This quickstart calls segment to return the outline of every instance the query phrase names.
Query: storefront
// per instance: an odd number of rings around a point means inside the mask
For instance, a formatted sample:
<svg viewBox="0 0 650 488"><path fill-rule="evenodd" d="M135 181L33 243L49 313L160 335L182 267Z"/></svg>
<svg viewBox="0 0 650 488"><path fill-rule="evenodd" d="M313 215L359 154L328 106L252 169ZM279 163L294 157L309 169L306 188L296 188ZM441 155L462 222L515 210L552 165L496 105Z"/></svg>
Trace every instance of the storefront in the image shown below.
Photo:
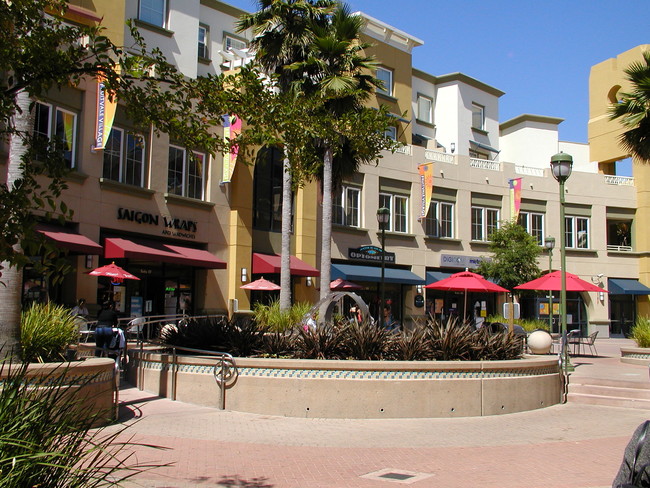
<svg viewBox="0 0 650 488"><path fill-rule="evenodd" d="M637 295L650 295L650 289L637 280L629 279L609 278L607 289L609 292L609 306L610 336L627 337L636 320L637 313L636 302Z"/></svg>

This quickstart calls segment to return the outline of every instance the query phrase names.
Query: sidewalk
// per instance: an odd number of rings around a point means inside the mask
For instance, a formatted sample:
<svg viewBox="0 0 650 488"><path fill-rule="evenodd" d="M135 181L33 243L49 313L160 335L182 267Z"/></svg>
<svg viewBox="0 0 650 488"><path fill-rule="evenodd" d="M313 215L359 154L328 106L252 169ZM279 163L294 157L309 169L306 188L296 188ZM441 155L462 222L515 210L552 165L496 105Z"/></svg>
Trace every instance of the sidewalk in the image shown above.
<svg viewBox="0 0 650 488"><path fill-rule="evenodd" d="M139 462L173 463L173 465L142 474L129 483L128 487L175 488L206 487L293 488L384 487L399 486L457 488L602 488L610 486L621 461L624 448L636 426L650 415L649 411L573 404L558 405L530 412L479 418L362 420L285 418L210 409L162 399L125 384L120 393L122 421L132 425L128 431L137 442L166 446L168 450L137 448ZM574 357L575 375L592 376L596 374L648 382L648 368L619 363L620 346L631 342L619 339L603 339L596 342L600 358Z"/></svg>

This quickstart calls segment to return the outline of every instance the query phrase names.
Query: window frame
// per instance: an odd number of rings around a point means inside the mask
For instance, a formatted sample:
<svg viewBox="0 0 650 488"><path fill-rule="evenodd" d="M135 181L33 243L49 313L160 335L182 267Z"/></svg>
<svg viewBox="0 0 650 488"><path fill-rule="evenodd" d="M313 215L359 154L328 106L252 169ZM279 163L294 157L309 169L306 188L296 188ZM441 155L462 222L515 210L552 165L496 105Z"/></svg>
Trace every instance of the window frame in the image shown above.
<svg viewBox="0 0 650 488"><path fill-rule="evenodd" d="M138 0L138 20L145 22L149 24L163 28L168 28L168 0ZM162 19L161 24L151 17L147 18L143 14L143 3L151 4L161 4L162 8ZM151 7L147 6L146 9L156 13Z"/></svg>
<svg viewBox="0 0 650 488"><path fill-rule="evenodd" d="M475 129L483 131L485 130L485 106L472 101L472 116L471 123L472 129ZM480 118L480 125L476 125L476 119L477 114Z"/></svg>
<svg viewBox="0 0 650 488"><path fill-rule="evenodd" d="M384 136L389 138L394 141L397 141L397 127L395 126L390 126L386 128L384 132Z"/></svg>
<svg viewBox="0 0 650 488"><path fill-rule="evenodd" d="M356 186L342 185L341 189L334 198L333 205L332 223L339 225L358 228L361 226L361 188ZM350 206L351 201L355 201L356 205ZM352 199L350 198L352 194Z"/></svg>
<svg viewBox="0 0 650 488"><path fill-rule="evenodd" d="M376 78L384 82L384 89L377 87L376 89L376 93L387 96L393 97L394 89L394 74L392 69L381 66L376 67ZM386 83L379 75L380 72L385 72L388 76L388 82Z"/></svg>
<svg viewBox="0 0 650 488"><path fill-rule="evenodd" d="M429 124L433 124L433 98L422 94L417 94L417 102L416 100L417 108L417 120ZM422 100L427 101L429 105L426 115L426 117L423 117L422 114L420 102Z"/></svg>
<svg viewBox="0 0 650 488"><path fill-rule="evenodd" d="M224 33L222 45L223 51L227 51L231 49L244 49L248 48L248 41L242 38L228 33ZM230 40L234 41L237 43L241 43L245 46L239 47L228 46Z"/></svg>
<svg viewBox="0 0 650 488"><path fill-rule="evenodd" d="M34 114L34 123L32 127L33 135L45 138L48 144L52 142L55 138L60 137L59 124L59 114L70 115L73 117L72 126L72 140L70 144L70 149L63 150L70 153L69 157L63 156L66 163L66 167L70 169L76 168L77 164L77 154L78 134L79 114L73 110L70 110L54 103L42 101L35 101L35 110L39 110L44 107L47 108L47 133L37 130L36 126L40 119L40 115ZM66 143L67 137L61 137L61 142ZM64 131L66 121L62 120Z"/></svg>
<svg viewBox="0 0 650 488"><path fill-rule="evenodd" d="M471 210L471 240L478 242L488 242L492 232L499 229L500 208L492 207L487 207L475 205L472 205ZM480 217L480 222L475 219L475 217ZM479 231L481 235L478 235Z"/></svg>
<svg viewBox="0 0 650 488"><path fill-rule="evenodd" d="M590 218L583 216L565 216L565 247L569 249L590 249ZM582 244L580 241L580 235L581 231L585 233L586 238ZM585 224L586 230L580 230L581 228L579 224Z"/></svg>
<svg viewBox="0 0 650 488"><path fill-rule="evenodd" d="M427 215L423 220L424 229L427 237L453 239L455 234L455 204L447 201L431 200ZM451 218L445 218L449 213ZM445 208L449 212L444 212Z"/></svg>
<svg viewBox="0 0 650 488"><path fill-rule="evenodd" d="M526 232L535 238L538 245L543 246L545 233L545 214L540 212L520 211L517 223L526 229ZM535 222L533 220L537 218L541 220L541 226L536 229L534 226ZM522 220L525 215L525 221Z"/></svg>
<svg viewBox="0 0 650 488"><path fill-rule="evenodd" d="M409 220L410 216L409 201L409 196L395 193L381 192L379 194L379 207L377 208L385 207L390 209L390 216L389 221L385 230L396 233L408 234L409 230ZM403 212L398 212L398 210L403 210Z"/></svg>
<svg viewBox="0 0 650 488"><path fill-rule="evenodd" d="M189 150L188 149L170 143L168 153L168 174L167 193L187 198L204 201L206 197L206 191L207 159L206 154L195 150ZM182 152L182 171L180 172L175 169L174 174L181 174L181 193L174 191L170 191L170 187L171 159L171 150ZM198 179L201 185L200 196L196 196L194 192L190 192L190 179L193 177L190 173L190 167L194 160L189 155L199 156L201 163L201 175Z"/></svg>
<svg viewBox="0 0 650 488"><path fill-rule="evenodd" d="M207 24L199 23L198 32L198 41L197 39L198 47L198 58L203 59L210 59L210 51L209 47L210 39L210 28ZM204 35L203 41L201 41L201 32L203 29Z"/></svg>

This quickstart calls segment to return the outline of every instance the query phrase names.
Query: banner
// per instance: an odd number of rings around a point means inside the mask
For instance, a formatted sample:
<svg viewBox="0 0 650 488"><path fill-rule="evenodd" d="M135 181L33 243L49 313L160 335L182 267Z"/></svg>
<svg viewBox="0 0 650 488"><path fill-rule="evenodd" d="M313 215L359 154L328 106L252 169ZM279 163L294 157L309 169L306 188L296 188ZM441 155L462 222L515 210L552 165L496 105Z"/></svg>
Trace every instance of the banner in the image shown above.
<svg viewBox="0 0 650 488"><path fill-rule="evenodd" d="M224 138L227 142L236 138L241 133L242 123L241 119L235 115L229 115L227 114L223 116ZM238 146L234 145L231 149L229 153L224 154L223 159L223 166L222 183L226 183L230 182L234 172L238 151Z"/></svg>
<svg viewBox="0 0 650 488"><path fill-rule="evenodd" d="M511 209L510 216L511 220L515 222L517 221L521 205L521 196L522 178L509 179L510 191L510 205Z"/></svg>
<svg viewBox="0 0 650 488"><path fill-rule="evenodd" d="M418 166L418 170L420 175L421 185L421 212L418 218L420 221L426 217L430 205L433 188L433 163L425 163Z"/></svg>
<svg viewBox="0 0 650 488"><path fill-rule="evenodd" d="M95 141L94 150L103 150L107 142L113 123L117 106L117 100L114 96L112 102L108 97L102 77L97 77L97 100Z"/></svg>

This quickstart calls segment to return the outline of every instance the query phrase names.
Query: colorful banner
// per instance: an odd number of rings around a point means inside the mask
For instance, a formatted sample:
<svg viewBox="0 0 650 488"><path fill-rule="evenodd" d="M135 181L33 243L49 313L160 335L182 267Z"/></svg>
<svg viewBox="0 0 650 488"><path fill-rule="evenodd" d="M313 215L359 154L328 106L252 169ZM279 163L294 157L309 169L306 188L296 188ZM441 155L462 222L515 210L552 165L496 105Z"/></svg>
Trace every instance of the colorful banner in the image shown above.
<svg viewBox="0 0 650 488"><path fill-rule="evenodd" d="M113 123L117 106L117 100L114 96L112 102L108 97L102 77L97 77L97 93L96 130L95 132L96 136L94 150L103 150L107 142Z"/></svg>
<svg viewBox="0 0 650 488"><path fill-rule="evenodd" d="M517 221L521 205L521 196L522 178L509 179L510 191L510 205L511 209L510 216L511 220L515 222Z"/></svg>
<svg viewBox="0 0 650 488"><path fill-rule="evenodd" d="M241 133L242 123L241 119L235 115L229 115L227 114L222 117L224 130L224 139L228 142L236 138ZM230 182L234 172L238 151L238 146L234 145L229 153L224 154L223 159L223 167L222 182L225 183Z"/></svg>
<svg viewBox="0 0 650 488"><path fill-rule="evenodd" d="M425 163L418 166L421 183L421 212L418 218L420 221L426 217L430 205L433 188L433 163Z"/></svg>

